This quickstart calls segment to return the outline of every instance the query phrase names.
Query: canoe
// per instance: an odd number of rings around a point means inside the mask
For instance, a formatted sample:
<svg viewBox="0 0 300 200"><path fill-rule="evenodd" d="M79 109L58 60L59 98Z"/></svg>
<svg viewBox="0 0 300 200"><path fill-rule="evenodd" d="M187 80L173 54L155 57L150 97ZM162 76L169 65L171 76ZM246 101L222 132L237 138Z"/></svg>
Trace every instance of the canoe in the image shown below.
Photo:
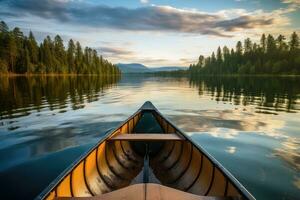
<svg viewBox="0 0 300 200"><path fill-rule="evenodd" d="M199 145L197 144L158 111L151 102L145 102L143 106L135 113L115 129L110 131L93 147L78 159L44 190L36 199L99 199L103 200L118 199L170 199L174 200L179 199L242 199L251 200L255 199L236 178L232 175L214 158Z"/></svg>

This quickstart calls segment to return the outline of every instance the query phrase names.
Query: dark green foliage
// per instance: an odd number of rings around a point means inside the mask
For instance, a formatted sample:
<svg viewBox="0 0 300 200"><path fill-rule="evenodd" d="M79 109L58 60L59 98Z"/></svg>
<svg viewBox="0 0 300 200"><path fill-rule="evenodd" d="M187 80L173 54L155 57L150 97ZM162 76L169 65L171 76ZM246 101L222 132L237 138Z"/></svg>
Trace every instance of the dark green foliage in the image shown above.
<svg viewBox="0 0 300 200"><path fill-rule="evenodd" d="M10 30L9 29L7 25L4 21L1 21L0 24L0 32L2 33L6 33Z"/></svg>
<svg viewBox="0 0 300 200"><path fill-rule="evenodd" d="M298 49L299 51L299 38L297 34L295 33L297 32L293 32L293 34L291 36L290 43L289 41L290 48L293 52L294 51Z"/></svg>
<svg viewBox="0 0 300 200"><path fill-rule="evenodd" d="M262 111L261 106L267 107L271 107L274 109L266 109L265 111L269 114L274 114L273 111L276 110L276 112L286 111L289 112L298 108L295 102L297 102L299 98L300 89L299 87L300 83L300 79L297 77L276 77L272 76L268 77L262 76L253 77L237 76L192 76L190 79L190 85L194 88L198 88L198 94L202 94L207 93L211 96L211 99L222 102L229 102L235 105L259 105L258 112Z"/></svg>
<svg viewBox="0 0 300 200"><path fill-rule="evenodd" d="M0 24L0 73L44 73L67 74L67 73L74 74L96 74L105 75L120 74L120 71L117 66L97 55L97 51L87 47L83 51L79 42L74 43L72 39L69 42L66 50L62 39L58 34L53 41L50 36L47 36L39 46L31 30L28 37L23 34L20 29L16 27L11 32L5 22L1 21Z"/></svg>
<svg viewBox="0 0 300 200"><path fill-rule="evenodd" d="M264 33L260 40L260 44L254 43L248 38L244 40L244 45L238 40L235 51L233 49L229 50L225 45L222 50L218 47L216 55L213 51L212 56L205 58L200 55L198 63L190 65L190 69L189 70L192 75L207 74L220 74L218 75L227 74L300 74L300 44L298 35L294 32L290 37L289 41L286 43L286 38L282 35L280 35L275 39L270 33L267 37ZM199 61L201 56L201 62Z"/></svg>
<svg viewBox="0 0 300 200"><path fill-rule="evenodd" d="M56 109L63 109L65 104L71 105L72 109L80 109L84 107L86 103L96 101L100 98L103 98L98 93L103 93L106 89L110 88L120 80L120 76L31 76L12 77L8 76L0 76L0 92L1 96L0 101L0 116L2 121L5 117L12 118L14 114L23 113L22 108L30 107L34 109L35 107L39 111L43 106L45 100L52 111ZM0 69L1 67L1 59L0 61Z"/></svg>
<svg viewBox="0 0 300 200"><path fill-rule="evenodd" d="M28 41L28 47L30 58L30 62L33 63L38 63L39 59L38 61L39 55L39 48L37 43L32 32L30 30Z"/></svg>
<svg viewBox="0 0 300 200"><path fill-rule="evenodd" d="M7 73L8 71L7 66L8 66L7 62L1 59L0 60L0 73Z"/></svg>
<svg viewBox="0 0 300 200"><path fill-rule="evenodd" d="M5 48L4 52L5 52L3 56L1 55L2 58L6 60L7 60L8 66L8 71L15 71L15 67L18 55L18 48L17 44L16 39L13 34L9 34L4 36L3 47Z"/></svg>
<svg viewBox="0 0 300 200"><path fill-rule="evenodd" d="M75 61L75 45L73 40L71 39L68 44L67 56L67 60L69 69L68 68L69 73L74 73L76 72Z"/></svg>

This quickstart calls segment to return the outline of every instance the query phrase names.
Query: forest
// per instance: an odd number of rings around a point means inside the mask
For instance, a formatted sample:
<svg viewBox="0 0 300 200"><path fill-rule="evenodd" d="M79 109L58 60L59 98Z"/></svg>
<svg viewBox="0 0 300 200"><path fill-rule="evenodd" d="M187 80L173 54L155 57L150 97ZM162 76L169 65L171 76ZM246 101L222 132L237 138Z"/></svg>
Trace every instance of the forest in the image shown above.
<svg viewBox="0 0 300 200"><path fill-rule="evenodd" d="M237 42L235 49L229 49L226 45L222 48L218 47L217 51L212 53L212 55L206 58L202 55L200 55L197 64L191 64L189 68L190 75L201 75L206 74L210 75L243 74L273 74L277 75L290 74L300 74L300 53L299 36L294 31L288 39L285 36L281 35L275 38L272 34L267 35L263 34L260 39L259 43L254 42L249 38L245 39L243 43L240 41Z"/></svg>
<svg viewBox="0 0 300 200"><path fill-rule="evenodd" d="M2 20L0 23L0 74L8 74L6 73L15 74L87 74L110 75L119 74L121 73L117 66L111 63L100 55L98 55L97 51L88 47L83 48L80 43L70 39L67 48L64 46L64 42L60 36L56 35L53 40L49 35L39 45L31 31L30 31L28 36L25 36L21 30L17 27L10 31L7 24Z"/></svg>

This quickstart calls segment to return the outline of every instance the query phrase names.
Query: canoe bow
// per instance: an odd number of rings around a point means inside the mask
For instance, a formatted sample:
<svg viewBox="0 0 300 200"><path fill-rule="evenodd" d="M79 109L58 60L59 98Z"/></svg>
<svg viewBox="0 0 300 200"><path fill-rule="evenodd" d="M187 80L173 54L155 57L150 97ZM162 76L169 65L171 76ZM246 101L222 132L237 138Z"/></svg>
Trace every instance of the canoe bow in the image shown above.
<svg viewBox="0 0 300 200"><path fill-rule="evenodd" d="M61 198L66 199L70 197L86 197L92 199L117 199L126 193L117 191L130 191L134 188L140 189L146 186L152 187L154 192L158 188L163 188L159 190L180 195L186 194L187 200L195 196L206 200L205 196L214 197L254 200L255 199L240 182L211 155L203 148L178 128L172 122L162 115L156 107L151 102L146 101L140 109L114 129L108 131L101 140L66 169L36 198L36 200ZM145 184L145 173L147 175Z"/></svg>

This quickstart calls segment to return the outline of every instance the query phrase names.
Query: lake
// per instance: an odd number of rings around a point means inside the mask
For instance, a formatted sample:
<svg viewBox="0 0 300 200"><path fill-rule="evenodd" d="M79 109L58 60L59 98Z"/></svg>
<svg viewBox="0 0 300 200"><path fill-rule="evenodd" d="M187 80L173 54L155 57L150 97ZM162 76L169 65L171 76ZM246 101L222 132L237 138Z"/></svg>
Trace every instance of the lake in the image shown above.
<svg viewBox="0 0 300 200"><path fill-rule="evenodd" d="M117 78L113 77L85 76L65 76L0 77L0 186L1 199L32 199L38 194L71 163L100 139L110 129L115 127L139 108L145 101L150 100L162 113L190 136L220 162L258 199L297 199L300 195L300 78L291 77L169 77L134 75Z"/></svg>

